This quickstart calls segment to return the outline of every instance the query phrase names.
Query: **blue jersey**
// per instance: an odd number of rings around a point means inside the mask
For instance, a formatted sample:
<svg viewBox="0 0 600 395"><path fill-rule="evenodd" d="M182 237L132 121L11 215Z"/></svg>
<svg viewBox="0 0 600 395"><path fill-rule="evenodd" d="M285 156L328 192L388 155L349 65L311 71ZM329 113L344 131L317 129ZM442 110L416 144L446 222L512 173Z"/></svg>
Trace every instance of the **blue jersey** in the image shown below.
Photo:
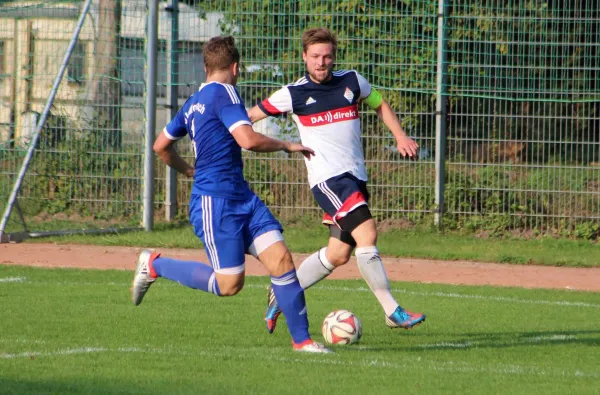
<svg viewBox="0 0 600 395"><path fill-rule="evenodd" d="M199 90L189 98L170 123L165 127L164 132L169 139L176 140L189 135L195 155L195 173L192 194L205 195L230 199L247 199L252 193L243 175L243 166L240 147L230 133L240 125L251 125L246 109L234 86L215 82L210 82L201 86Z"/></svg>

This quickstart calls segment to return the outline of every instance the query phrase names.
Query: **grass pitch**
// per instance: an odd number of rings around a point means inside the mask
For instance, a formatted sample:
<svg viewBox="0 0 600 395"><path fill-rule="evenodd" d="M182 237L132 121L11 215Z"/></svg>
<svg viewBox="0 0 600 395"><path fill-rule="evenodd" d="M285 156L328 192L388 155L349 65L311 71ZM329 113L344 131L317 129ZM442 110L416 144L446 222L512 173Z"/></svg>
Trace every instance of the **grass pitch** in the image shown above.
<svg viewBox="0 0 600 395"><path fill-rule="evenodd" d="M600 386L600 297L599 293L401 283L392 283L393 294L408 308L428 314L426 323L410 331L387 329L378 303L362 281L324 281L306 292L312 333L321 342L320 323L328 312L341 308L352 310L363 322L363 338L358 345L333 347L337 353L330 355L299 354L292 351L286 325L283 319L274 335L269 335L264 328L262 318L266 297L267 278L249 278L241 294L231 298L218 298L162 279L154 283L141 306L135 307L128 301L131 272L46 269L0 266L0 393L28 394L58 393L281 394L430 394L448 393L465 394L595 394Z"/></svg>

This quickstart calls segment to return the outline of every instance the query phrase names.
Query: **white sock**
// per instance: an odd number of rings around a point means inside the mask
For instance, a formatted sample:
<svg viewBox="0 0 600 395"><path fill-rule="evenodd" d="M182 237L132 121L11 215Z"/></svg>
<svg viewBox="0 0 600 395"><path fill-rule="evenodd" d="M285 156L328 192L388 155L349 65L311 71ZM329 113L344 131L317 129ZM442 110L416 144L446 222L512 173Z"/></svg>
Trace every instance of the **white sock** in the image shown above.
<svg viewBox="0 0 600 395"><path fill-rule="evenodd" d="M376 246L365 247L357 248L355 254L357 258L358 267L363 277L378 300L383 308L387 316L391 315L399 305L391 294L388 279Z"/></svg>
<svg viewBox="0 0 600 395"><path fill-rule="evenodd" d="M318 282L332 273L335 267L327 260L325 252L327 247L324 247L304 260L297 271L297 277L303 289L306 289Z"/></svg>

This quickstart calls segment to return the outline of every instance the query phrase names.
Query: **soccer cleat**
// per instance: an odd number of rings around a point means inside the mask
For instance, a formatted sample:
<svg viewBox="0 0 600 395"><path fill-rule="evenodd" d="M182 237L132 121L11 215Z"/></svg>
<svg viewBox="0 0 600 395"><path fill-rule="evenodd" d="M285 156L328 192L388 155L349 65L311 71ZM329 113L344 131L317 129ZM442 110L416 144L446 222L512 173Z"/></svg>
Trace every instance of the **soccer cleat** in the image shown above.
<svg viewBox="0 0 600 395"><path fill-rule="evenodd" d="M149 288L156 279L150 275L150 263L160 255L149 250L145 249L138 255L136 270L132 284L131 293L132 294L131 299L134 305L139 305L144 297Z"/></svg>
<svg viewBox="0 0 600 395"><path fill-rule="evenodd" d="M386 325L391 328L400 328L409 329L425 321L426 316L421 313L414 313L403 309L402 307L398 306L394 313L388 317L386 317Z"/></svg>
<svg viewBox="0 0 600 395"><path fill-rule="evenodd" d="M277 320L281 312L277 303L272 287L269 286L268 291L268 302L266 311L265 318L266 327L270 335L274 332L276 326Z"/></svg>
<svg viewBox="0 0 600 395"><path fill-rule="evenodd" d="M310 339L300 344L293 344L293 350L298 352L317 353L333 353L333 351L325 347L323 344L315 342Z"/></svg>

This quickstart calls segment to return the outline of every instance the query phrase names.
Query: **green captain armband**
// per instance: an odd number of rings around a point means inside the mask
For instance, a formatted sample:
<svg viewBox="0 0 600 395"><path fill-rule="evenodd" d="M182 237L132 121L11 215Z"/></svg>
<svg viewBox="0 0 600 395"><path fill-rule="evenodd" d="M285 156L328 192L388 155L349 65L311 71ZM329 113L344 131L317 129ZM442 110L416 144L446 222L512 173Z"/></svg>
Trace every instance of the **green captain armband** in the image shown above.
<svg viewBox="0 0 600 395"><path fill-rule="evenodd" d="M375 110L380 107L383 101L383 99L380 93L374 88L372 88L371 92L368 97L367 96L364 100L369 107L374 110Z"/></svg>

